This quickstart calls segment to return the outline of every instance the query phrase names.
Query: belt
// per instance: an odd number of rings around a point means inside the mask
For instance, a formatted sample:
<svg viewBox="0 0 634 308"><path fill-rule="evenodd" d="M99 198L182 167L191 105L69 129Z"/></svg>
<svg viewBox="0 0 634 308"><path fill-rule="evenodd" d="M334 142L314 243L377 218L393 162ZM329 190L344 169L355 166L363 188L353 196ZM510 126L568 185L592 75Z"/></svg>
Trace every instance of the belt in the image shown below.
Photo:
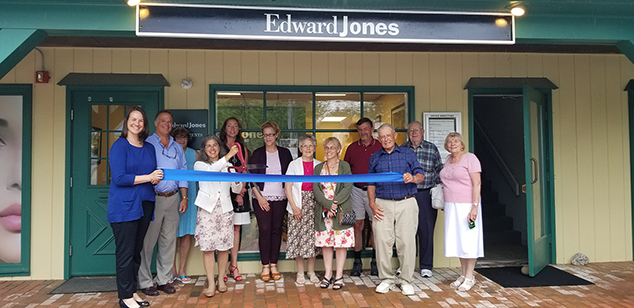
<svg viewBox="0 0 634 308"><path fill-rule="evenodd" d="M415 195L410 195L402 198L392 199L388 199L386 200L396 201L400 201L415 197Z"/></svg>
<svg viewBox="0 0 634 308"><path fill-rule="evenodd" d="M362 191L367 191L367 186L363 186L355 184L353 185L358 188L364 190Z"/></svg>
<svg viewBox="0 0 634 308"><path fill-rule="evenodd" d="M178 189L175 190L170 192L156 192L156 195L159 196L166 197L170 197L176 194L177 192L178 194Z"/></svg>
<svg viewBox="0 0 634 308"><path fill-rule="evenodd" d="M424 188L418 189L417 187L417 191L419 192L424 191L428 191L432 188Z"/></svg>

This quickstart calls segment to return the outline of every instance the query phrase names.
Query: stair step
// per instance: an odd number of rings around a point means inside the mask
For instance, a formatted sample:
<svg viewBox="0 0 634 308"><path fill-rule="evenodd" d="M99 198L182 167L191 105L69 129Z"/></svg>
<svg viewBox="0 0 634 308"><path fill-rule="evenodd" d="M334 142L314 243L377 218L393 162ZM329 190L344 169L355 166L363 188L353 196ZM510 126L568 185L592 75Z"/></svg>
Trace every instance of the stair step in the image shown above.
<svg viewBox="0 0 634 308"><path fill-rule="evenodd" d="M511 230L505 230L507 231L484 232L484 240L485 248L487 244L492 245L517 245L521 244L521 234L519 231Z"/></svg>
<svg viewBox="0 0 634 308"><path fill-rule="evenodd" d="M513 218L506 216L502 216L488 217L483 214L483 218L484 222L483 223L485 232L496 232L509 230L513 230Z"/></svg>
<svg viewBox="0 0 634 308"><path fill-rule="evenodd" d="M506 215L506 205L495 202L493 203L494 202L490 203L483 203L482 208L483 213L483 217L487 218L492 218Z"/></svg>

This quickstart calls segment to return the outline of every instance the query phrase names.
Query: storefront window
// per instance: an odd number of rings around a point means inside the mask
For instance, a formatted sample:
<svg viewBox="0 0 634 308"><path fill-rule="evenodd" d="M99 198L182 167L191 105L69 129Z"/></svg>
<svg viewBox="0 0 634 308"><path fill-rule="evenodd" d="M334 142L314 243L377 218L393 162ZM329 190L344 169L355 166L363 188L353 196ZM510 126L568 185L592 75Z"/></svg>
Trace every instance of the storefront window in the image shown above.
<svg viewBox="0 0 634 308"><path fill-rule="evenodd" d="M238 118L242 125L242 133L247 147L251 152L264 145L260 128L261 124L268 120L275 121L282 130L278 139L278 145L289 148L294 158L298 157L297 140L303 134L314 134L318 142L315 154L316 159L323 161L325 155L322 144L326 138L334 136L340 140L343 148L339 156L343 159L347 146L358 139L356 123L361 117L369 117L374 123L375 129L384 123L392 124L399 132L397 144L405 143L407 123L414 117L410 113L412 87L381 87L381 91L377 91L376 87L347 87L342 91L341 87L332 88L326 87L278 87L284 90L261 86L234 86L212 85L209 93L215 93L211 101L212 119L216 134L218 133L225 119L232 116ZM257 223L254 216L251 224L243 226L240 252L257 252ZM286 251L285 235L283 235L282 251Z"/></svg>

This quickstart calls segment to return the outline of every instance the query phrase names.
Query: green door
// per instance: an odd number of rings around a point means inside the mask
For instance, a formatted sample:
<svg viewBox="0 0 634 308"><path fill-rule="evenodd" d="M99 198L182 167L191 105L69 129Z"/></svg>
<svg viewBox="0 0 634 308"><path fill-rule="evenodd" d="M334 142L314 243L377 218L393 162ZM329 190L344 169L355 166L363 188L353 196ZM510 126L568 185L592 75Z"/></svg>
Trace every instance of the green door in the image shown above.
<svg viewBox="0 0 634 308"><path fill-rule="evenodd" d="M547 147L546 102L545 95L531 87L523 86L524 127L525 163L526 173L527 233L529 268L529 274L532 278L550 263L551 249L550 206L548 195L548 182L549 176L547 172Z"/></svg>
<svg viewBox="0 0 634 308"><path fill-rule="evenodd" d="M109 148L120 135L126 112L136 105L143 107L149 116L150 131L153 131L153 119L159 107L159 91L137 92L116 92L74 91L71 96L71 169L70 238L70 276L95 275L115 275L115 245L112 231L107 219L107 205L110 177L108 162Z"/></svg>

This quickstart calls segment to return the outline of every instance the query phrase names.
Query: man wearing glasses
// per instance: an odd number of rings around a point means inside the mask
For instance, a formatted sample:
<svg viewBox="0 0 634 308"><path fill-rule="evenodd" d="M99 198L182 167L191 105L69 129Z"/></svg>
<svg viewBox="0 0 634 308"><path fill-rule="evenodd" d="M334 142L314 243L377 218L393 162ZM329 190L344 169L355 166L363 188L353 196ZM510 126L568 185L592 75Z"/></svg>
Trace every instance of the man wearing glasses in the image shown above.
<svg viewBox="0 0 634 308"><path fill-rule="evenodd" d="M155 187L156 196L154 218L150 225L144 240L143 249L141 253L141 264L138 275L139 286L147 296L159 296L159 290L169 294L175 293L175 288L171 285L172 268L176 250L176 242L179 219L179 212L183 213L187 210L188 200L188 181L160 181ZM158 168L167 169L179 169L188 170L182 146L175 142L170 135L173 125L173 115L167 110L161 110L156 114L155 121L156 132L146 140L155 147ZM157 273L156 279L157 287L155 287L150 268L152 253L158 241L158 250L156 263ZM180 189L180 197L178 194Z"/></svg>
<svg viewBox="0 0 634 308"><path fill-rule="evenodd" d="M424 130L421 123L417 121L413 121L408 126L408 134L409 140L400 146L411 149L416 155L417 160L425 171L425 177L423 181L417 185L417 192L415 197L419 207L418 226L417 233L419 240L419 263L422 277L427 278L432 277L433 259L433 246L434 230L438 212L437 210L431 207L431 198L430 189L440 182L439 174L443 167L441 157L437 148L433 143L423 140Z"/></svg>

